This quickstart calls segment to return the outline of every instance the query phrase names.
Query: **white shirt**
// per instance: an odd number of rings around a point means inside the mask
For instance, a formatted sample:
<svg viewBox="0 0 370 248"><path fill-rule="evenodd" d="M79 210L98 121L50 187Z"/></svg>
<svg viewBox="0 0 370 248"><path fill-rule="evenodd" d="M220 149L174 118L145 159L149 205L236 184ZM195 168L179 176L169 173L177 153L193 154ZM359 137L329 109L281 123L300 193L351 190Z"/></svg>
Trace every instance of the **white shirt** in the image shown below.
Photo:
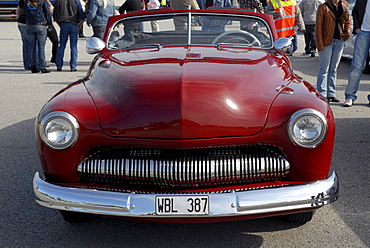
<svg viewBox="0 0 370 248"><path fill-rule="evenodd" d="M370 31L370 0L368 0L366 6L365 14L364 15L363 22L360 28L363 31Z"/></svg>

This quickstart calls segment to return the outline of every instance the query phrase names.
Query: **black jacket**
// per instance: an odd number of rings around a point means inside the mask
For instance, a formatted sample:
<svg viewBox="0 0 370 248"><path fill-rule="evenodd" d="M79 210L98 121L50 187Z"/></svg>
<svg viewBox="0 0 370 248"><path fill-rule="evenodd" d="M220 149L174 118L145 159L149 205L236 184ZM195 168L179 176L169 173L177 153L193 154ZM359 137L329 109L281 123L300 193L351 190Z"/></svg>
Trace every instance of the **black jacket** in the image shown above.
<svg viewBox="0 0 370 248"><path fill-rule="evenodd" d="M119 13L122 14L126 11L126 12L133 11L137 11L142 9L141 1L139 0L126 0L124 4L119 8Z"/></svg>
<svg viewBox="0 0 370 248"><path fill-rule="evenodd" d="M353 34L357 35L356 34L356 29L360 29L363 22L364 15L366 10L366 5L368 0L356 0L356 2L354 6L352 11L353 23Z"/></svg>
<svg viewBox="0 0 370 248"><path fill-rule="evenodd" d="M56 0L55 2L53 16L55 21L59 23L60 22L70 22L79 23L79 22L81 18L81 13L82 9L75 0ZM84 14L82 11L82 21L84 18Z"/></svg>

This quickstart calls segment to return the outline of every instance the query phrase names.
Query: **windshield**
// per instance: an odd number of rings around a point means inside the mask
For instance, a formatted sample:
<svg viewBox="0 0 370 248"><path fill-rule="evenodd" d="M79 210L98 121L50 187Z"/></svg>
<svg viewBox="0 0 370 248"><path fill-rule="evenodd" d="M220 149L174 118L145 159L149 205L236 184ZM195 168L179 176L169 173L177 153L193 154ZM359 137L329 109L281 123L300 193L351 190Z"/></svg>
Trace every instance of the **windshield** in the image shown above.
<svg viewBox="0 0 370 248"><path fill-rule="evenodd" d="M200 45L249 47L260 48L271 48L273 43L271 31L264 20L255 16L241 15L234 15L202 13L203 14L183 12L181 13L175 13L159 15L153 14L138 18L124 19L116 23L110 33L108 44L108 49L115 50L145 47L155 47L185 45Z"/></svg>

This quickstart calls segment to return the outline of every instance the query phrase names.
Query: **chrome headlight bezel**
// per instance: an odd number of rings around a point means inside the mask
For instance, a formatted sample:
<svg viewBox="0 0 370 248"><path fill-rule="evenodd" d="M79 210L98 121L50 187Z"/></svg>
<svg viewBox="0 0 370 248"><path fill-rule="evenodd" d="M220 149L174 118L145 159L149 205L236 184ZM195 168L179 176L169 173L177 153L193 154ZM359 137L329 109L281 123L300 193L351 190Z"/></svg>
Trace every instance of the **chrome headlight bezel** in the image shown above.
<svg viewBox="0 0 370 248"><path fill-rule="evenodd" d="M66 149L74 145L78 139L79 133L79 125L76 119L70 114L66 112L60 111L55 111L50 113L43 117L40 123L39 128L39 133L41 138L46 145L53 149L60 150ZM64 127L57 127L56 131L65 131L64 139L57 139L62 141L60 142L55 142L50 139L50 132L48 136L48 128L54 127L53 122L63 126Z"/></svg>
<svg viewBox="0 0 370 248"><path fill-rule="evenodd" d="M293 114L290 118L288 124L287 129L289 138L294 144L304 148L314 148L321 144L325 138L328 130L328 126L327 121L324 115L320 112L314 109L301 109ZM314 136L309 139L304 139L303 135L299 136L298 133L303 133L308 136Z"/></svg>

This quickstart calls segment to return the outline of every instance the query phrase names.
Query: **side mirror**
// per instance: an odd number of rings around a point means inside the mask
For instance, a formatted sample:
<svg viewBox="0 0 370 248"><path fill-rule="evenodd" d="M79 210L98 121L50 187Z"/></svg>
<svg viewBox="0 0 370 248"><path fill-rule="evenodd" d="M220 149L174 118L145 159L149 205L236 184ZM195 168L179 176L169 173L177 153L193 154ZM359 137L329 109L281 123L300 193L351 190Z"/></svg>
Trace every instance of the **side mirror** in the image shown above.
<svg viewBox="0 0 370 248"><path fill-rule="evenodd" d="M87 53L90 54L95 54L99 52L104 48L105 48L105 42L100 39L96 37L92 37L87 40L86 49Z"/></svg>
<svg viewBox="0 0 370 248"><path fill-rule="evenodd" d="M293 47L292 38L279 38L279 39L275 41L274 46L275 48L283 50L287 55L292 55L293 53Z"/></svg>

